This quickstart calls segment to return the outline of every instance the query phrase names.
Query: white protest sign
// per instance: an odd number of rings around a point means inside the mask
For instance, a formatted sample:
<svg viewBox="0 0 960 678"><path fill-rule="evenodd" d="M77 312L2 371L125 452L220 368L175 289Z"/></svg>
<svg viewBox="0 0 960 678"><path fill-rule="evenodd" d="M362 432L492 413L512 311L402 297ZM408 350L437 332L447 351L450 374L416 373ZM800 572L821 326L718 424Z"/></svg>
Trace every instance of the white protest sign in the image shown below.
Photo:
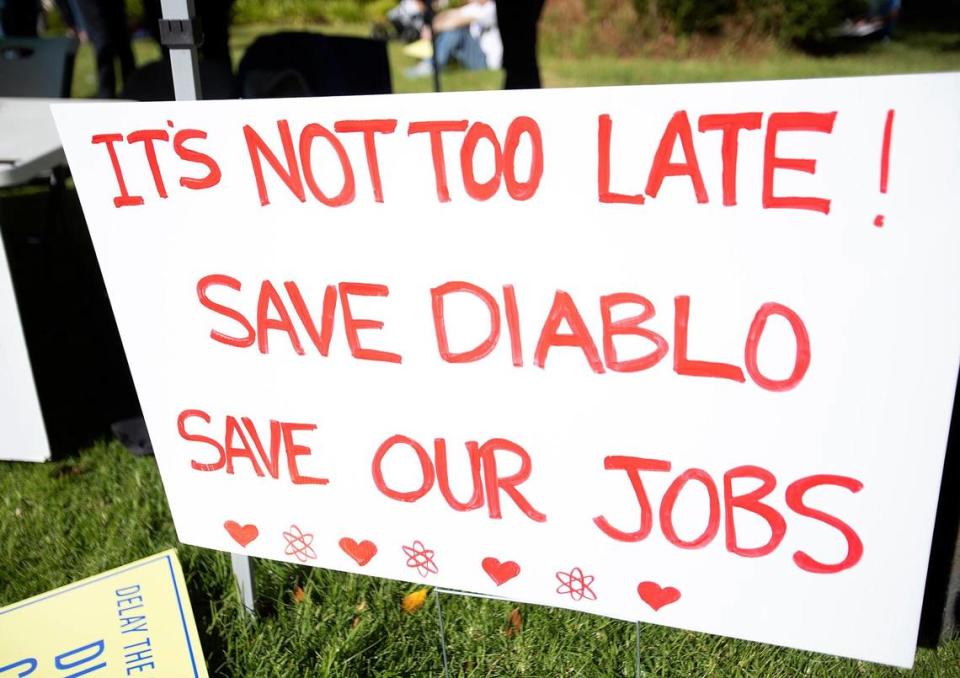
<svg viewBox="0 0 960 678"><path fill-rule="evenodd" d="M0 242L0 427L3 431L3 441L0 445L0 459L22 461L45 461L51 456L41 408L37 393L4 248Z"/></svg>
<svg viewBox="0 0 960 678"><path fill-rule="evenodd" d="M59 106L53 107L120 328L180 538L186 543L902 665L911 664L960 350L960 75L331 99Z"/></svg>

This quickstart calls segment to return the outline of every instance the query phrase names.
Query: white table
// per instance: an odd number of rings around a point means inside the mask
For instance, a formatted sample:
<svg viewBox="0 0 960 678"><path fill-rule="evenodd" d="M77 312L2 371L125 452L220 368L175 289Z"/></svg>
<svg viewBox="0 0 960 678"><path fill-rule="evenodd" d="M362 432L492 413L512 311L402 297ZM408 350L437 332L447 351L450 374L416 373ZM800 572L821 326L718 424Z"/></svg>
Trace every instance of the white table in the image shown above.
<svg viewBox="0 0 960 678"><path fill-rule="evenodd" d="M0 458L27 461L42 461L50 458L50 449L15 297L6 255L0 242L0 430L4 431L4 443L0 450ZM0 99L0 187L14 187L46 175L56 168L67 164L49 108L54 99Z"/></svg>
<svg viewBox="0 0 960 678"><path fill-rule="evenodd" d="M56 99L0 98L0 187L18 186L48 173L56 167L66 165L66 159L49 108L50 103L65 101Z"/></svg>

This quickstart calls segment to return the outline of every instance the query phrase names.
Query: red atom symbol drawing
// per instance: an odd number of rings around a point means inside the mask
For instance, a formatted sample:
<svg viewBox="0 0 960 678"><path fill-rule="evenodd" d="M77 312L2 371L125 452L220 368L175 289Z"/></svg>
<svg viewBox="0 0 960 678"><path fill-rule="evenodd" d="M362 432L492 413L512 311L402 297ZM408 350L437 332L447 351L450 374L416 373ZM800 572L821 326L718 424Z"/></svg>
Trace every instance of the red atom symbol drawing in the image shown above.
<svg viewBox="0 0 960 678"><path fill-rule="evenodd" d="M438 574L438 568L433 559L435 554L435 550L426 549L420 540L415 540L411 546L403 546L402 548L407 558L406 565L411 568L416 568L419 573L422 577L426 577L428 573Z"/></svg>
<svg viewBox="0 0 960 678"><path fill-rule="evenodd" d="M314 539L314 535L310 533L303 533L299 527L295 525L291 525L289 531L284 531L283 536L287 543L284 553L287 555L293 555L302 563L306 562L310 559L316 559L317 555L315 551L311 546Z"/></svg>
<svg viewBox="0 0 960 678"><path fill-rule="evenodd" d="M568 594L575 602L585 598L589 600L596 600L596 595L590 587L596 577L589 575L584 575L582 571L579 567L574 567L570 572L558 571L555 575L560 584L555 591L559 594Z"/></svg>

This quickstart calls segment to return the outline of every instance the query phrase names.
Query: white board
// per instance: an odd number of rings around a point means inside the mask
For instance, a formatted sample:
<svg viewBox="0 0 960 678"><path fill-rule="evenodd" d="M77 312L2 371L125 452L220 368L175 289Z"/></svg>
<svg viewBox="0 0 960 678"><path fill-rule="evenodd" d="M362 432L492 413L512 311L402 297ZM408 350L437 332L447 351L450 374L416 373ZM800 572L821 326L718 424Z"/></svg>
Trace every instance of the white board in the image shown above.
<svg viewBox="0 0 960 678"><path fill-rule="evenodd" d="M3 441L0 445L0 459L22 461L45 461L51 456L41 409L36 390L4 248L0 243L0 427L3 431Z"/></svg>
<svg viewBox="0 0 960 678"><path fill-rule="evenodd" d="M54 106L55 115L111 298L181 541L202 546L902 665L911 665L960 351L960 116L960 76L939 75L834 80L329 99ZM471 131L442 132L447 187L440 185L424 121L469 121ZM604 336L601 296L610 297L609 328L641 327L646 334ZM464 138L475 143L472 196L463 181ZM433 310L442 295L448 354L444 360ZM543 144L542 178L530 178L536 127ZM367 151L355 121L382 120ZM504 149L499 188L487 129ZM491 314L480 291L440 293L458 280L488 291ZM743 125L734 163L733 136L713 127ZM348 189L335 146L351 167L354 191ZM470 440L483 490L473 494ZM280 140L287 129L296 167L291 169ZM663 346L654 365L631 362ZM258 138L287 178L285 182L257 146ZM652 506L644 514L631 472ZM437 469L437 449L447 452L449 469ZM500 340L484 344L496 317ZM156 138L153 176L146 138ZM260 455L247 426L263 437ZM119 189L111 148L125 181ZM271 469L271 426L278 460ZM600 156L609 138L610 167Z"/></svg>

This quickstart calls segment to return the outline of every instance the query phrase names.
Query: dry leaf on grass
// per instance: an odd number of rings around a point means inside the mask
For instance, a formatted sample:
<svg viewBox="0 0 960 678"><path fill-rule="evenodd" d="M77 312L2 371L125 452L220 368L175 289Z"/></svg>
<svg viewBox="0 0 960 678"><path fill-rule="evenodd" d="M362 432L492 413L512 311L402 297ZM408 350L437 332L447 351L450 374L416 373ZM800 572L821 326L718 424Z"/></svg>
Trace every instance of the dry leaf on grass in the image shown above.
<svg viewBox="0 0 960 678"><path fill-rule="evenodd" d="M304 601L305 597L305 593L303 589L299 586L295 586L293 590L293 598L296 603L300 603Z"/></svg>
<svg viewBox="0 0 960 678"><path fill-rule="evenodd" d="M355 611L356 615L352 618L351 629L356 629L361 622L363 613L368 609L368 603L364 600L360 600L355 607Z"/></svg>
<svg viewBox="0 0 960 678"><path fill-rule="evenodd" d="M412 614L422 608L426 600L428 589L424 588L410 593L405 596L402 601L402 609L406 612Z"/></svg>
<svg viewBox="0 0 960 678"><path fill-rule="evenodd" d="M522 630L523 621L520 612L519 608L513 608L508 617L508 625L504 632L509 638L519 634Z"/></svg>

